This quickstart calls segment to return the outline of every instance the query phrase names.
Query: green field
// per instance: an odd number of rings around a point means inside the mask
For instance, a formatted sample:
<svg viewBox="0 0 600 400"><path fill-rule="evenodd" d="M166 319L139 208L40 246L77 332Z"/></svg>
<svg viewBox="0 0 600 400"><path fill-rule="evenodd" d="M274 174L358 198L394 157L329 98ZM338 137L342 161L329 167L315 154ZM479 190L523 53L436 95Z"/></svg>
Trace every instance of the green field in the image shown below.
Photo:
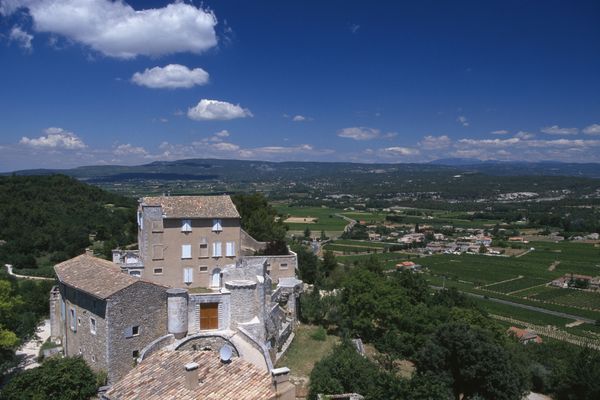
<svg viewBox="0 0 600 400"><path fill-rule="evenodd" d="M302 223L304 222L292 223L286 222L286 223L292 231L303 231L308 227L312 232L316 233L322 231L343 231L348 222L334 214L342 213L344 210L319 207L290 207L286 205L276 205L274 206L278 213L283 215L284 219L289 217L306 218L317 218L317 221L313 223Z"/></svg>
<svg viewBox="0 0 600 400"><path fill-rule="evenodd" d="M551 315L525 309L522 308L495 302L485 299L474 298L474 301L483 309L489 313L508 317L538 325L552 325L563 328L567 324L574 322L574 320Z"/></svg>
<svg viewBox="0 0 600 400"><path fill-rule="evenodd" d="M336 257L338 261L344 264L349 265L359 261L363 260L367 257L374 257L381 261L386 269L390 269L395 268L395 266L398 262L407 260L411 259L411 256L401 253L393 252L395 253L379 253L367 255L350 255L340 256ZM420 260L413 256L412 259L416 264L420 263Z"/></svg>
<svg viewBox="0 0 600 400"><path fill-rule="evenodd" d="M336 240L326 244L323 249L347 253L362 253L369 252L374 253L378 252L381 253L385 249L395 245L395 243L375 242L370 241L350 240Z"/></svg>
<svg viewBox="0 0 600 400"><path fill-rule="evenodd" d="M570 306L589 308L600 310L600 293L590 292L572 289L563 289L552 287L539 287L527 293L528 298L553 302Z"/></svg>

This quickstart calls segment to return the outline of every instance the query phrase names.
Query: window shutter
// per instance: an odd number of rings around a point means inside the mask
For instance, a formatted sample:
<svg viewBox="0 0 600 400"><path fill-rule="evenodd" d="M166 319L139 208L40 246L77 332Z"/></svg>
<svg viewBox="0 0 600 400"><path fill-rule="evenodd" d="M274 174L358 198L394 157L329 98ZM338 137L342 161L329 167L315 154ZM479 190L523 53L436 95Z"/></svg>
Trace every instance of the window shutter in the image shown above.
<svg viewBox="0 0 600 400"><path fill-rule="evenodd" d="M191 221L190 219L183 219L182 222L182 226L181 231L184 232L192 232Z"/></svg>
<svg viewBox="0 0 600 400"><path fill-rule="evenodd" d="M183 259L187 259L191 258L191 245L182 245L182 254L181 258Z"/></svg>
<svg viewBox="0 0 600 400"><path fill-rule="evenodd" d="M213 257L221 257L222 255L222 246L221 242L214 242L213 245Z"/></svg>
<svg viewBox="0 0 600 400"><path fill-rule="evenodd" d="M226 256L231 257L235 256L235 242L227 242L226 245Z"/></svg>
<svg viewBox="0 0 600 400"><path fill-rule="evenodd" d="M133 337L133 331L132 327L127 327L125 330L124 334L125 338L129 338Z"/></svg>
<svg viewBox="0 0 600 400"><path fill-rule="evenodd" d="M221 219L213 219L213 226L212 230L216 232L222 231Z"/></svg>

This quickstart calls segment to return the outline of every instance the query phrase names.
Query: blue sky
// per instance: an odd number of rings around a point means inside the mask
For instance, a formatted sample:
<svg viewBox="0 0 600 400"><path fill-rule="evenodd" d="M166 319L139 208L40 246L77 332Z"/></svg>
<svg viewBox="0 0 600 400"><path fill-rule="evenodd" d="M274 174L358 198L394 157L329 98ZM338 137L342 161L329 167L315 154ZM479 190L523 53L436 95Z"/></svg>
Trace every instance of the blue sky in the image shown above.
<svg viewBox="0 0 600 400"><path fill-rule="evenodd" d="M185 158L224 158L274 160L309 160L375 162L422 162L449 157L512 160L600 161L600 1L420 1L416 2L286 1L238 1L218 0L199 2L76 0L0 0L0 171L42 167L66 167L95 164L134 164Z"/></svg>

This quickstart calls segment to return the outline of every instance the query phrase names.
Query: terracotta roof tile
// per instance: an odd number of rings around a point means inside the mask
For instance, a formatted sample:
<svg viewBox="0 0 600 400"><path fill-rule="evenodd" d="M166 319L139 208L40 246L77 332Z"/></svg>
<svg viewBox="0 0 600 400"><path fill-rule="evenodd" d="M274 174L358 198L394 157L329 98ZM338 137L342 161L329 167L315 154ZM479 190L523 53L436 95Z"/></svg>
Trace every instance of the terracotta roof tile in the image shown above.
<svg viewBox="0 0 600 400"><path fill-rule="evenodd" d="M101 299L105 299L134 283L139 282L140 278L135 278L121 272L120 267L109 261L84 254L53 266L58 277L59 281L67 285L78 289Z"/></svg>
<svg viewBox="0 0 600 400"><path fill-rule="evenodd" d="M270 375L240 358L233 358L229 364L221 363L218 352L206 351L175 351L163 349L143 361L118 382L109 389L105 396L111 400L128 400L133 399L156 400L162 399L185 400L199 399L240 400L246 399L259 400L268 400L274 398L275 392L272 386ZM199 368L193 372L203 377L195 389L188 389L186 385L184 365L192 362L199 363Z"/></svg>
<svg viewBox="0 0 600 400"><path fill-rule="evenodd" d="M240 216L231 199L230 196L162 196L160 197L146 197L142 198L142 206L161 206L164 215L168 218L239 218Z"/></svg>

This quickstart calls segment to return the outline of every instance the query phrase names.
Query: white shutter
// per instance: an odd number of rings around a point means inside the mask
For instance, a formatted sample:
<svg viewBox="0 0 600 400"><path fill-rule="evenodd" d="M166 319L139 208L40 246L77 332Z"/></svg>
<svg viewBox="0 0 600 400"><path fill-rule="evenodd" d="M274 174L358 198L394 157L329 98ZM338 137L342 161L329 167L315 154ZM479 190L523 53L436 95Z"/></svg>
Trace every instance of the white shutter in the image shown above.
<svg viewBox="0 0 600 400"><path fill-rule="evenodd" d="M221 257L222 255L222 246L221 242L213 242L213 257Z"/></svg>
<svg viewBox="0 0 600 400"><path fill-rule="evenodd" d="M182 245L182 254L181 258L184 259L190 259L191 257L191 245L187 244L186 245Z"/></svg>
<svg viewBox="0 0 600 400"><path fill-rule="evenodd" d="M184 283L192 283L193 281L193 269L191 268L185 268L184 271Z"/></svg>
<svg viewBox="0 0 600 400"><path fill-rule="evenodd" d="M213 226L212 231L217 232L223 231L222 230L222 228L221 219L213 219Z"/></svg>
<svg viewBox="0 0 600 400"><path fill-rule="evenodd" d="M184 232L190 232L192 231L191 220L189 219L184 219L182 220L182 224L181 231Z"/></svg>
<svg viewBox="0 0 600 400"><path fill-rule="evenodd" d="M234 257L235 255L235 242L227 242L226 245L226 256L229 257Z"/></svg>

